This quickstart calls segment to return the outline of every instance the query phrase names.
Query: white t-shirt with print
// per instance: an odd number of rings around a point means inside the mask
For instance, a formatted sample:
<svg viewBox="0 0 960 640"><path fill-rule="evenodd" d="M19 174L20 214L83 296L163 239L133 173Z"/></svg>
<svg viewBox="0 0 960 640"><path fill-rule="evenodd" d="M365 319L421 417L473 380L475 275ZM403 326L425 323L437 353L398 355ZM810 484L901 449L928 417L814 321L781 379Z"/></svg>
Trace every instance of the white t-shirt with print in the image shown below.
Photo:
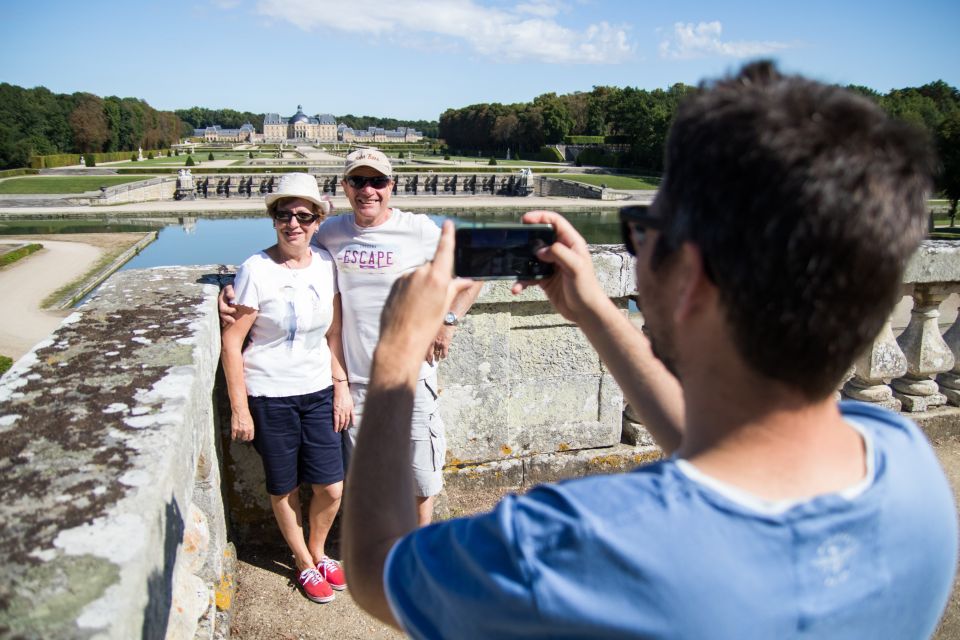
<svg viewBox="0 0 960 640"><path fill-rule="evenodd" d="M335 265L329 253L311 246L311 262L306 268L293 270L276 263L263 251L247 259L238 269L234 284L236 303L259 311L249 334L250 342L243 354L245 381L248 394L253 396L284 397L313 393L331 385L331 357L325 336L333 319L333 299L338 290Z"/></svg>
<svg viewBox="0 0 960 640"><path fill-rule="evenodd" d="M416 268L433 258L440 235L440 229L427 215L410 213L393 208L387 221L375 227L364 228L356 225L352 212L326 219L314 237L314 241L327 249L335 260L342 307L342 330L345 358L351 383L368 384L373 353L379 338L381 313L394 281L403 274ZM436 366L423 363L419 377L423 379L433 375Z"/></svg>

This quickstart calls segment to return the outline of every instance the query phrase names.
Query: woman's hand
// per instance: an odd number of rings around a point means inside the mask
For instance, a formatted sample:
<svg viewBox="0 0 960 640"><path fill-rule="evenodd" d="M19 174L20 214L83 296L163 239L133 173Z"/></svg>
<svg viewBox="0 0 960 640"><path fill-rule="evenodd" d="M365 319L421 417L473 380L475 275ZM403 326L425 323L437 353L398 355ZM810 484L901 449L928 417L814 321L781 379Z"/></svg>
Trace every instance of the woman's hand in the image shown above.
<svg viewBox="0 0 960 640"><path fill-rule="evenodd" d="M339 432L343 431L353 425L355 419L353 411L354 405L347 381L338 381L334 383L334 392L333 403L334 431Z"/></svg>
<svg viewBox="0 0 960 640"><path fill-rule="evenodd" d="M232 439L241 442L247 442L252 441L254 434L254 426L252 416L248 413L234 412L231 416L231 435Z"/></svg>

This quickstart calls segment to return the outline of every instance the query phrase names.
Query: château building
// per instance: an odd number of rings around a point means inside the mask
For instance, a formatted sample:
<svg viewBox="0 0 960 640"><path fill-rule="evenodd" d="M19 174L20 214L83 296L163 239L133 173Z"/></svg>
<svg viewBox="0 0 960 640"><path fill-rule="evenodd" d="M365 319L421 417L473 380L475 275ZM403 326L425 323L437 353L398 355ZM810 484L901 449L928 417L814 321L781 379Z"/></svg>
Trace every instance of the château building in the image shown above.
<svg viewBox="0 0 960 640"><path fill-rule="evenodd" d="M289 141L365 143L418 142L423 139L423 133L412 128L400 127L391 131L380 127L371 127L365 130L356 130L344 124L338 124L334 116L329 114L308 116L302 111L302 106L298 105L296 113L288 118L275 113L264 114L263 134L258 134L252 124L247 123L238 129L226 129L216 125L194 130L193 137L202 139L206 142L285 142Z"/></svg>
<svg viewBox="0 0 960 640"><path fill-rule="evenodd" d="M246 123L238 129L225 129L218 125L214 125L204 128L194 129L193 137L201 138L206 142L258 142L260 137L256 132L254 126L250 123Z"/></svg>
<svg viewBox="0 0 960 640"><path fill-rule="evenodd" d="M302 106L298 104L298 110L294 115L288 118L282 117L277 113L265 113L263 137L266 142L281 142L287 140L299 140L321 142L335 142L337 138L337 124L333 115L324 114L311 117L303 113Z"/></svg>

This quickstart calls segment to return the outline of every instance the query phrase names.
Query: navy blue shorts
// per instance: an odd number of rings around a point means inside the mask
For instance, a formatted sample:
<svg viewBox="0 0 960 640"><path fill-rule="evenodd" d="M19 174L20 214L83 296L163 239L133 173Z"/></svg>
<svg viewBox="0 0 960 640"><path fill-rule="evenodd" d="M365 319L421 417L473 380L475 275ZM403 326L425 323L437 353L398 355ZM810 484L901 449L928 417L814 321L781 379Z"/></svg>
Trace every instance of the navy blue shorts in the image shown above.
<svg viewBox="0 0 960 640"><path fill-rule="evenodd" d="M323 485L339 482L344 479L344 468L341 450L342 435L333 429L333 385L320 391L297 396L277 397L248 396L248 403L255 426L253 444L263 461L267 492L272 495L285 495L303 483Z"/></svg>

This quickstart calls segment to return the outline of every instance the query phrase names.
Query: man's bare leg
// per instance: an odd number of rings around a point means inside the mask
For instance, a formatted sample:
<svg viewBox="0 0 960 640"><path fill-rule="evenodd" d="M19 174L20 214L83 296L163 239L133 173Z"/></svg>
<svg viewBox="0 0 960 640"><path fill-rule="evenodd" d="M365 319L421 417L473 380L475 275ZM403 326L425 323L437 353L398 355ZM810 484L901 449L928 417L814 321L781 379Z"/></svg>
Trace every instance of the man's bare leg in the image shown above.
<svg viewBox="0 0 960 640"><path fill-rule="evenodd" d="M416 496L417 509L418 525L420 528L431 523L435 496L424 497Z"/></svg>

